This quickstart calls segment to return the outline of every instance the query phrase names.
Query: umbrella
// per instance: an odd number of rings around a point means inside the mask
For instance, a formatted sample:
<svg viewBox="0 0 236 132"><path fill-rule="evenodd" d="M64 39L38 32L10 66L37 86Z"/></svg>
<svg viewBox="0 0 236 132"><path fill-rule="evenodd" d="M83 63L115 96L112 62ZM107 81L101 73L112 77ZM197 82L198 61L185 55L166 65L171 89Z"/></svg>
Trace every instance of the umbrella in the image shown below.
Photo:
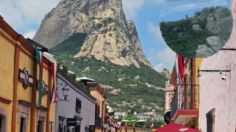
<svg viewBox="0 0 236 132"><path fill-rule="evenodd" d="M164 127L158 129L154 132L201 132L199 130L187 127L182 125L176 124L174 122L170 122L169 124L164 126Z"/></svg>

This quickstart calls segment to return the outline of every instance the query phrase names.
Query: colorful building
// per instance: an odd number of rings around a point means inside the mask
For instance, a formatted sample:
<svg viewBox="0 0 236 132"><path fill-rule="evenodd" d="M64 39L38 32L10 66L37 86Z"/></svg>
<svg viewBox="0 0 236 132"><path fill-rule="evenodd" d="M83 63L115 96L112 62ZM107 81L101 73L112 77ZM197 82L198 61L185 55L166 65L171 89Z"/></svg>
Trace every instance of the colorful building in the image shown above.
<svg viewBox="0 0 236 132"><path fill-rule="evenodd" d="M236 0L231 0L231 10L233 18L233 27L231 35L225 46L219 51L215 54L203 60L203 61L199 70L200 82L200 101L199 112L200 110L199 117L199 127L202 132L236 132L236 104L235 106L236 100L236 63L235 59L236 55L236 14Z"/></svg>
<svg viewBox="0 0 236 132"><path fill-rule="evenodd" d="M107 123L108 116L107 105L107 98L104 90L99 83L95 82L93 79L85 78L79 78L80 81L84 82L85 86L90 90L91 97L92 96L96 99L96 103L95 120L95 132L102 132L106 131L106 129L110 126Z"/></svg>
<svg viewBox="0 0 236 132"><path fill-rule="evenodd" d="M166 88L166 111L165 119L169 119L175 122L175 123L185 125L194 128L198 128L198 116L199 110L198 112L199 102L199 86L198 73L198 69L200 65L202 60L201 58L197 58L191 59L185 58L180 55L177 55L176 63L173 69L170 81L167 83ZM169 115L167 112L170 112Z"/></svg>
<svg viewBox="0 0 236 132"><path fill-rule="evenodd" d="M96 122L95 131L97 132L101 132L105 131L105 130L108 126L106 128L105 124L107 124L107 109L106 111L107 105L107 98L104 90L101 86L100 84L93 85L92 83L88 83L89 87L90 86L89 90L90 88L90 93L96 100L96 112L95 116Z"/></svg>
<svg viewBox="0 0 236 132"><path fill-rule="evenodd" d="M42 51L48 50L40 46L41 51L40 52L44 61L39 67L39 65L36 60L36 49L33 47L31 42L27 41L26 39L16 32L5 22L0 15L0 83L0 131L3 132L54 132L55 118L55 103L51 103L52 88L53 86L52 84L54 81L51 67L53 63L48 59L42 55ZM41 77L38 75L42 75Z"/></svg>

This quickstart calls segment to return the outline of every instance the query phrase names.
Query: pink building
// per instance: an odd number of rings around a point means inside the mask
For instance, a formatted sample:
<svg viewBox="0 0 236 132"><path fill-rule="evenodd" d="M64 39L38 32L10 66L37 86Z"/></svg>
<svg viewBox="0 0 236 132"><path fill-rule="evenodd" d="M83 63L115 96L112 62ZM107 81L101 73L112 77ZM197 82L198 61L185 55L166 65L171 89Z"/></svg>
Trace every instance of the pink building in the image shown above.
<svg viewBox="0 0 236 132"><path fill-rule="evenodd" d="M233 18L233 28L232 33L230 38L222 50L219 51L214 55L204 59L199 70L200 80L200 95L199 118L199 127L202 132L236 132L236 58L236 7L236 0L231 0L231 7Z"/></svg>

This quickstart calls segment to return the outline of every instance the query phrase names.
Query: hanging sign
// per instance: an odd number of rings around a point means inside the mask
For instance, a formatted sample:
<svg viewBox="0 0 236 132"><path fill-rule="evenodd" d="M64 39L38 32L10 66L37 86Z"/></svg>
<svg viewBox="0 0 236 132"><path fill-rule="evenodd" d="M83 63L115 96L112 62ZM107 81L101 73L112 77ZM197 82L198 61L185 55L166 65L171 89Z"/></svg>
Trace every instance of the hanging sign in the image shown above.
<svg viewBox="0 0 236 132"><path fill-rule="evenodd" d="M26 69L25 67L23 70L19 69L19 78L22 83L23 87L26 88L29 86L33 86L33 77L30 75L29 74L27 70Z"/></svg>
<svg viewBox="0 0 236 132"><path fill-rule="evenodd" d="M43 90L42 88L43 95L45 95L49 92L48 85L47 86L43 80L43 85L42 86Z"/></svg>

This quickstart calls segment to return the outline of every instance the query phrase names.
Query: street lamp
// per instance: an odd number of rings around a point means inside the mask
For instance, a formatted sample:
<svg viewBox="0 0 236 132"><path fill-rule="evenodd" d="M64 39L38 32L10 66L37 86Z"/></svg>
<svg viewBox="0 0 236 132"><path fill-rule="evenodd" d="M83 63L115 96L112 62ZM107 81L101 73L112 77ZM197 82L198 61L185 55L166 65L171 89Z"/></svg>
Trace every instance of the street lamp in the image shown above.
<svg viewBox="0 0 236 132"><path fill-rule="evenodd" d="M64 99L64 101L68 101L68 99L69 89L64 87L62 88L62 92Z"/></svg>

